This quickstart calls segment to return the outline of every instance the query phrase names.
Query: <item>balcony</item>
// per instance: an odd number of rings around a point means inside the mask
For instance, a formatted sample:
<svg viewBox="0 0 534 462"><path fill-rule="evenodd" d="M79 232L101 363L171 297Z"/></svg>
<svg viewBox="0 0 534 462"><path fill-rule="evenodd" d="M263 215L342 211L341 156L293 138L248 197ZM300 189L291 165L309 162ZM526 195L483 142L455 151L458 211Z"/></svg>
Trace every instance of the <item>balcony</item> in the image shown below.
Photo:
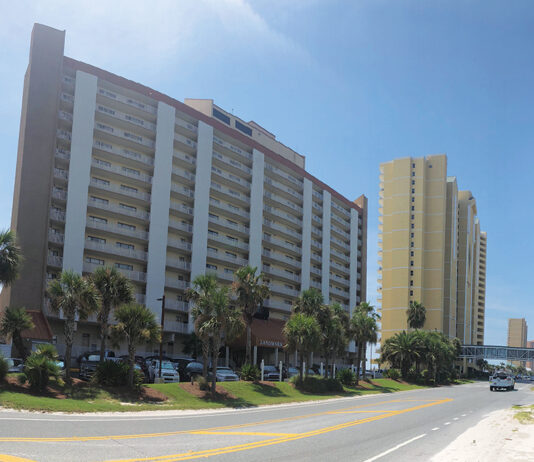
<svg viewBox="0 0 534 462"><path fill-rule="evenodd" d="M213 153L213 159L217 161L222 162L226 168L230 168L230 170L237 171L245 173L249 176L252 174L252 170L248 167L240 162L235 160L220 153L214 150Z"/></svg>
<svg viewBox="0 0 534 462"><path fill-rule="evenodd" d="M239 266L244 266L248 265L248 260L229 254L225 252L221 252L208 249L207 252L207 257L213 260L229 263Z"/></svg>
<svg viewBox="0 0 534 462"><path fill-rule="evenodd" d="M286 249L299 255L301 255L301 249L294 244L282 240L277 238L275 238L264 233L263 236L263 240L266 242L276 246L280 247L285 250L287 250Z"/></svg>
<svg viewBox="0 0 534 462"><path fill-rule="evenodd" d="M182 161L188 164L193 166L196 165L196 158L186 153L180 151L174 150L173 157L175 159L179 161Z"/></svg>
<svg viewBox="0 0 534 462"><path fill-rule="evenodd" d="M248 243L241 241L232 239L226 236L221 235L208 232L208 240L222 244L231 249L240 249L248 251L249 247Z"/></svg>
<svg viewBox="0 0 534 462"><path fill-rule="evenodd" d="M330 261L330 266L345 274L350 274L350 268L348 268L334 261Z"/></svg>
<svg viewBox="0 0 534 462"><path fill-rule="evenodd" d="M323 196L322 192L316 191L314 188L312 191L312 196L317 199L321 202L323 201Z"/></svg>
<svg viewBox="0 0 534 462"><path fill-rule="evenodd" d="M224 196L224 199L232 201L239 201L243 204L248 206L250 203L250 198L243 193L239 192L213 181L211 183L211 190L215 195L220 196L220 195Z"/></svg>
<svg viewBox="0 0 534 462"><path fill-rule="evenodd" d="M47 265L56 268L62 268L62 257L58 256L48 255L47 258Z"/></svg>
<svg viewBox="0 0 534 462"><path fill-rule="evenodd" d="M342 230L338 227L332 224L331 225L331 230L333 231L343 238L350 241L350 234Z"/></svg>
<svg viewBox="0 0 534 462"><path fill-rule="evenodd" d="M323 207L316 202L314 201L312 201L312 206L315 210L317 213L322 215L323 211Z"/></svg>
<svg viewBox="0 0 534 462"><path fill-rule="evenodd" d="M68 173L66 170L62 169L56 167L55 169L54 167L54 177L64 181L67 181L68 179Z"/></svg>
<svg viewBox="0 0 534 462"><path fill-rule="evenodd" d="M234 276L233 272L219 271L212 271L208 269L206 271L207 274L212 273L214 274L220 279L227 282L233 282Z"/></svg>
<svg viewBox="0 0 534 462"><path fill-rule="evenodd" d="M317 249L320 250L322 250L322 244L321 242L317 240L312 238L311 241L311 245Z"/></svg>
<svg viewBox="0 0 534 462"><path fill-rule="evenodd" d="M57 200L65 202L67 199L67 192L64 190L54 187L52 191L52 198L53 198Z"/></svg>
<svg viewBox="0 0 534 462"><path fill-rule="evenodd" d="M281 301L269 299L265 300L264 299L263 306L265 307L288 312L291 310L292 305L290 303L289 305Z"/></svg>
<svg viewBox="0 0 534 462"><path fill-rule="evenodd" d="M320 276L322 276L322 270L320 268L316 268L313 266L311 266L310 269L310 273Z"/></svg>
<svg viewBox="0 0 534 462"><path fill-rule="evenodd" d="M62 94L61 92L60 99L63 101L72 104L74 103L74 96L71 95L63 92Z"/></svg>
<svg viewBox="0 0 534 462"><path fill-rule="evenodd" d="M302 237L301 233L296 231L289 227L278 223L268 219L264 219L263 224L267 227L271 228L271 229L287 235L294 238L301 240L303 238Z"/></svg>
<svg viewBox="0 0 534 462"><path fill-rule="evenodd" d="M52 208L51 208L49 212L49 214L50 220L51 220L64 223L65 221L65 212L63 211L59 211Z"/></svg>
<svg viewBox="0 0 534 462"><path fill-rule="evenodd" d="M332 201L331 204L332 208L339 212L350 220L350 215L351 217L350 211L346 210L346 209L339 205L334 201Z"/></svg>
<svg viewBox="0 0 534 462"><path fill-rule="evenodd" d="M350 263L350 257L332 248L330 250L331 255L335 256L336 257L345 262ZM360 254L362 253L360 252L359 252Z"/></svg>
<svg viewBox="0 0 534 462"><path fill-rule="evenodd" d="M235 146L228 142L227 142L216 136L213 136L213 141L218 145L249 160L252 160L252 154L249 153Z"/></svg>
<svg viewBox="0 0 534 462"><path fill-rule="evenodd" d="M49 227L48 234L48 241L54 243L59 244L63 244L64 242L64 234L58 232L54 232L54 230L50 228Z"/></svg>
<svg viewBox="0 0 534 462"><path fill-rule="evenodd" d="M312 233L313 234L314 234L320 238L322 238L322 230L312 225L311 229Z"/></svg>
<svg viewBox="0 0 534 462"><path fill-rule="evenodd" d="M336 274L331 274L330 277L331 280L336 282L342 284L347 287L350 287L350 281L347 279L341 277Z"/></svg>
<svg viewBox="0 0 534 462"><path fill-rule="evenodd" d="M115 101L117 101L145 112L152 115L156 115L157 111L156 107L141 102L129 97L111 91L104 88L98 87L98 94Z"/></svg>
<svg viewBox="0 0 534 462"><path fill-rule="evenodd" d="M111 135L127 141L135 145L139 146L143 146L152 150L153 150L155 146L155 142L149 138L138 135L127 130L124 130L120 128L110 126L110 125L99 122L95 122L94 128L101 133L105 133L107 135Z"/></svg>
<svg viewBox="0 0 534 462"><path fill-rule="evenodd" d="M73 121L73 117L71 113L61 110L60 110L58 114L59 119L66 121L71 122Z"/></svg>
<svg viewBox="0 0 534 462"><path fill-rule="evenodd" d="M96 107L96 112L119 120L147 130L154 133L156 132L156 125L153 123L148 121L114 109L105 106L98 103Z"/></svg>
<svg viewBox="0 0 534 462"><path fill-rule="evenodd" d="M184 146L189 148L192 150L196 150L197 144L196 142L185 136L177 133L175 133L174 136L174 140L180 143Z"/></svg>
<svg viewBox="0 0 534 462"><path fill-rule="evenodd" d="M276 204L288 209L290 213L296 213L302 216L302 207L295 204L291 201L284 198L276 194L269 191L264 191L264 199L266 198L271 202L275 202Z"/></svg>
<svg viewBox="0 0 534 462"><path fill-rule="evenodd" d="M322 290L322 284L318 282L311 280L310 282L310 286L317 289Z"/></svg>
<svg viewBox="0 0 534 462"><path fill-rule="evenodd" d="M226 212L235 216L244 218L248 220L250 216L248 212L242 209L231 204L224 203L216 199L210 197L210 205L222 211L222 212Z"/></svg>
<svg viewBox="0 0 534 462"><path fill-rule="evenodd" d="M198 132L198 128L194 125L184 120L177 117L175 120L175 125L179 127L181 127L191 132L196 134Z"/></svg>
<svg viewBox="0 0 534 462"><path fill-rule="evenodd" d="M189 303L184 301L177 300L173 300L168 298L166 298L165 303L165 310L177 311L182 312L188 313L189 311Z"/></svg>
<svg viewBox="0 0 534 462"><path fill-rule="evenodd" d="M232 230L248 236L249 232L249 227L245 225L233 222L227 219L216 216L211 214L208 219L210 223L214 224L218 228L223 228Z"/></svg>
<svg viewBox="0 0 534 462"><path fill-rule="evenodd" d="M268 259L277 263L281 262L286 264L292 267L300 270L301 266L301 262L300 259L292 259L281 253L267 250L263 248L262 255Z"/></svg>
<svg viewBox="0 0 534 462"><path fill-rule="evenodd" d="M330 287L330 291L329 289L330 294L336 295L347 299L351 296L349 296L349 291L341 290L335 287Z"/></svg>
<svg viewBox="0 0 534 462"><path fill-rule="evenodd" d="M170 210L183 214L187 216L192 216L194 211L193 208L187 206L183 204L174 202L170 202Z"/></svg>
<svg viewBox="0 0 534 462"><path fill-rule="evenodd" d="M152 184L152 176L144 174L140 172L136 173L135 169L131 169L127 170L125 167L121 167L113 165L107 165L110 163L102 161L98 159L92 159L92 167L96 169L104 172L109 173L130 179L140 183L145 183Z"/></svg>
<svg viewBox="0 0 534 462"><path fill-rule="evenodd" d="M166 262L166 266L175 269L179 269L187 271L190 271L191 267L191 266L190 262L182 261L178 259L170 257L167 257Z"/></svg>
<svg viewBox="0 0 534 462"><path fill-rule="evenodd" d="M331 243L335 244L336 245L343 250L350 252L350 245L346 243L335 237L331 236Z"/></svg>
<svg viewBox="0 0 534 462"><path fill-rule="evenodd" d="M189 283L188 281L180 280L168 277L166 277L165 282L165 286L171 288L185 290L189 287Z"/></svg>
<svg viewBox="0 0 534 462"><path fill-rule="evenodd" d="M292 175L273 165L269 163L265 163L265 169L266 171L274 173L285 180L290 182L294 185L297 186L299 191L302 190L303 185L303 181L298 179Z"/></svg>
<svg viewBox="0 0 534 462"><path fill-rule="evenodd" d="M249 191L252 184L246 180L239 177L231 173L226 172L215 166L211 166L212 175L216 177L214 178L218 181L229 183L232 187L236 186L241 188L242 190Z"/></svg>
<svg viewBox="0 0 534 462"><path fill-rule="evenodd" d="M144 262L148 261L147 260L147 253L143 251L121 247L119 246L106 243L101 243L85 239L85 247L86 249L101 253L115 255Z"/></svg>
<svg viewBox="0 0 534 462"><path fill-rule="evenodd" d="M70 151L66 149L57 147L55 150L55 157L62 160L67 161L67 162L70 161Z"/></svg>
<svg viewBox="0 0 534 462"><path fill-rule="evenodd" d="M195 183L195 174L181 168L173 166L172 170L172 174L178 177L183 180L184 179L191 183Z"/></svg>
<svg viewBox="0 0 534 462"><path fill-rule="evenodd" d="M183 322L168 320L166 319L164 322L164 331L167 332L183 334L187 334L188 332L188 324Z"/></svg>
<svg viewBox="0 0 534 462"><path fill-rule="evenodd" d="M124 188L118 185L111 183L105 184L107 183L100 182L93 178L91 178L90 182L90 186L99 189L119 195L135 199L146 202L150 202L150 194L145 192L135 191L131 189Z"/></svg>
<svg viewBox="0 0 534 462"><path fill-rule="evenodd" d="M113 215L116 214L120 215L135 218L144 221L149 221L150 213L140 210L135 210L128 208L115 204L102 202L92 197L89 197L88 202L88 207L106 211Z"/></svg>
<svg viewBox="0 0 534 462"><path fill-rule="evenodd" d="M139 282L146 282L146 273L137 271L132 271L116 268L119 272L132 281ZM102 268L101 265L85 262L84 261L83 267L83 271L87 273L92 273L98 268Z"/></svg>
<svg viewBox="0 0 534 462"><path fill-rule="evenodd" d="M90 229L94 229L99 230L121 236L126 236L134 238L139 240L146 241L148 240L148 232L138 230L120 226L115 224L107 223L103 223L97 220L88 217L86 223L86 227Z"/></svg>
<svg viewBox="0 0 534 462"><path fill-rule="evenodd" d="M167 242L167 246L172 248L177 249L188 251L190 252L191 250L191 243L187 242L183 242L179 240L170 238L168 238Z"/></svg>
<svg viewBox="0 0 534 462"><path fill-rule="evenodd" d="M276 268L274 268L269 265L262 265L262 271L267 274L285 279L293 282L300 283L301 280L300 275L292 273L287 272L287 271Z"/></svg>
<svg viewBox="0 0 534 462"><path fill-rule="evenodd" d="M104 152L113 154L122 158L134 161L142 166L148 166L152 167L154 164L154 159L144 154L139 153L125 148L121 148L117 147L110 143L98 140L93 141L93 148Z"/></svg>
<svg viewBox="0 0 534 462"><path fill-rule="evenodd" d="M275 284L270 284L269 287L272 293L287 295L293 297L298 297L299 295L299 291L283 286Z"/></svg>
<svg viewBox="0 0 534 462"><path fill-rule="evenodd" d="M183 231L187 233L192 233L193 228L191 224L187 223L183 223L180 221L175 220L171 218L169 220L169 227L178 230Z"/></svg>
<svg viewBox="0 0 534 462"><path fill-rule="evenodd" d="M264 182L269 185L278 190L288 194L299 201L299 203L302 203L303 199L303 195L297 191L275 180L268 177L264 177Z"/></svg>
<svg viewBox="0 0 534 462"><path fill-rule="evenodd" d="M268 205L264 204L264 211L274 216L292 224L300 226L301 224L301 220L287 212L282 211Z"/></svg>

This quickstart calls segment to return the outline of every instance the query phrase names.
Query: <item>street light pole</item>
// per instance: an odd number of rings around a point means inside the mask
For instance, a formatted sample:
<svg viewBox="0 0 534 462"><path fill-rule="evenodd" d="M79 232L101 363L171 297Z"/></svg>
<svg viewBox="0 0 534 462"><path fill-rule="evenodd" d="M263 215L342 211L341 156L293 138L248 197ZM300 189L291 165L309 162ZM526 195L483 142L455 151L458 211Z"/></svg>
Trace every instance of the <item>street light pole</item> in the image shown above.
<svg viewBox="0 0 534 462"><path fill-rule="evenodd" d="M161 381L162 374L162 370L163 348L163 341L164 319L165 297L165 293L162 297L157 299L157 300L162 302L161 311L161 336L160 340L159 357L159 377Z"/></svg>

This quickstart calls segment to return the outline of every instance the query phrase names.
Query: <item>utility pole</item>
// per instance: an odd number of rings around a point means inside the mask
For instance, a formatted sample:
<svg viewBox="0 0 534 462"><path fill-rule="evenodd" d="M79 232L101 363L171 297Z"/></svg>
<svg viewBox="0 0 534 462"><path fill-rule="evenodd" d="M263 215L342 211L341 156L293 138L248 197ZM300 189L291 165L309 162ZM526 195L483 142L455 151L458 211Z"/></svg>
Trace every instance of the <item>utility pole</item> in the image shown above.
<svg viewBox="0 0 534 462"><path fill-rule="evenodd" d="M159 377L161 381L162 374L162 370L163 348L163 340L164 320L165 298L165 293L162 297L157 299L157 300L162 302L161 311L161 336L160 340L159 357Z"/></svg>

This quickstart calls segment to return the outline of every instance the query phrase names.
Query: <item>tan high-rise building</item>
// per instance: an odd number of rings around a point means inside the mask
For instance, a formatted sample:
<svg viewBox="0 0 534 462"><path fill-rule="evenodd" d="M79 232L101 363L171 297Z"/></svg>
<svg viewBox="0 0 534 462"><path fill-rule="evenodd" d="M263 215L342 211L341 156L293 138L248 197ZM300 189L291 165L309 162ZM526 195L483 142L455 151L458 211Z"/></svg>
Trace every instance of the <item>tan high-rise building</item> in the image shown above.
<svg viewBox="0 0 534 462"><path fill-rule="evenodd" d="M321 290L326 302L339 302L348 312L365 298L367 198L349 200L305 170L305 158L278 141L275 136L253 121L247 122L215 105L212 100L188 100L181 102L135 82L63 55L65 32L36 24L32 34L29 64L25 79L11 227L16 231L25 259L20 278L0 295L1 306L16 305L45 311L62 353L63 318L49 311L45 295L46 284L67 269L88 275L101 266L113 266L129 278L134 287L136 300L150 308L159 319L162 307L159 298L165 293L164 349L168 355L180 353L180 335L191 333L193 325L184 293L196 276L212 271L222 283L231 284L236 269L249 263L264 273L272 295L263 305L270 310L269 328L257 334L256 346L268 348L282 347L281 326L301 291L313 287ZM73 354L96 348L100 334L94 315L88 321L78 323ZM155 351L149 344L146 353Z"/></svg>
<svg viewBox="0 0 534 462"><path fill-rule="evenodd" d="M508 321L508 334L507 345L511 347L527 348L527 343L528 327L525 318L510 318ZM512 361L511 363L515 366L526 365L526 361Z"/></svg>
<svg viewBox="0 0 534 462"><path fill-rule="evenodd" d="M485 309L486 277L486 263L487 241L487 237L486 232L482 231L479 234L478 280L476 298L476 308L473 326L473 344L483 345L484 341Z"/></svg>
<svg viewBox="0 0 534 462"><path fill-rule="evenodd" d="M470 192L458 191L456 177L447 177L447 155L432 155L420 158L403 158L384 163L380 165L379 283L379 297L382 313L382 341L408 328L406 311L412 301L419 301L425 306L427 315L424 329L442 332L450 338L459 337L465 345L473 342L473 318L478 323L480 310L482 325L485 292L479 290L479 257L480 235L476 210L468 201L474 201ZM468 335L464 334L464 319L468 319ZM480 335L483 343L483 326L475 333ZM477 299L473 310L473 296ZM478 307L480 295L482 310Z"/></svg>
<svg viewBox="0 0 534 462"><path fill-rule="evenodd" d="M534 370L534 361L528 361L526 367L528 367L531 371ZM527 348L534 348L534 340L530 340L532 341L527 341Z"/></svg>

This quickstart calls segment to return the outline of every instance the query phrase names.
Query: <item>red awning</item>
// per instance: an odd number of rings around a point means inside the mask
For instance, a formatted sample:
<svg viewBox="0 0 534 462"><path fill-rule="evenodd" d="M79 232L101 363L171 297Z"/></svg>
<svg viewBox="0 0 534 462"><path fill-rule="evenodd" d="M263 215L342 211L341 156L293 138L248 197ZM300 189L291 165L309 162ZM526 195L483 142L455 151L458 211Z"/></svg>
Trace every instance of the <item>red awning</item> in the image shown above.
<svg viewBox="0 0 534 462"><path fill-rule="evenodd" d="M31 316L34 326L32 329L25 330L21 332L21 336L24 338L35 340L51 341L53 336L52 331L46 317L42 311L33 311L27 310L27 313Z"/></svg>

